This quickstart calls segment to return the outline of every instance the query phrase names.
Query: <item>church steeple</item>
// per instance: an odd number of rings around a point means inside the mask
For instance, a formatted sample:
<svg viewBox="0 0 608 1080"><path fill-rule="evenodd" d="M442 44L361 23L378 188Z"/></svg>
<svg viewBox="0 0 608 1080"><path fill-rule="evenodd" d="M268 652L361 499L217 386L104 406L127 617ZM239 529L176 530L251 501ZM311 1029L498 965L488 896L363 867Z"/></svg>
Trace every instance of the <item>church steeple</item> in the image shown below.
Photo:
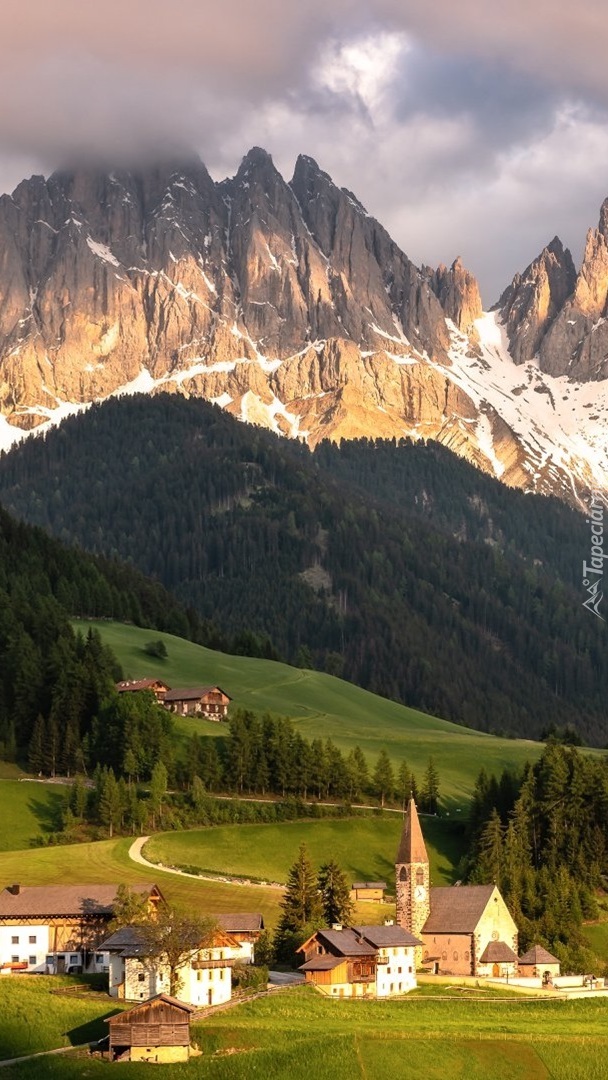
<svg viewBox="0 0 608 1080"><path fill-rule="evenodd" d="M429 860L414 800L410 798L395 862L396 880L396 916L398 925L416 936L420 936L421 931L430 913L429 887L430 883Z"/></svg>
<svg viewBox="0 0 608 1080"><path fill-rule="evenodd" d="M429 862L428 855L422 833L415 801L411 797L405 817L399 846L396 858L396 865L425 863Z"/></svg>

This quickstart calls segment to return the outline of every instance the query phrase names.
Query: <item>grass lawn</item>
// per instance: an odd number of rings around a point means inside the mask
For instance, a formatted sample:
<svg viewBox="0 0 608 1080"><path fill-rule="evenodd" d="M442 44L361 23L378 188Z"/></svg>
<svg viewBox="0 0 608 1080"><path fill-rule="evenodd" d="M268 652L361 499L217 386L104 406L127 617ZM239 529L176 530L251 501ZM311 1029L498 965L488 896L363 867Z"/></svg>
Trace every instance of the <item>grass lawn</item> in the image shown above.
<svg viewBox="0 0 608 1080"><path fill-rule="evenodd" d="M542 745L530 741L504 739L470 730L379 697L337 678L321 673L297 669L281 663L218 653L167 634L161 635L168 651L168 658L161 662L144 653L144 643L159 637L158 632L111 622L74 622L84 631L93 624L118 657L128 678L160 675L174 687L213 683L221 686L234 700L234 705L289 716L306 738L330 737L346 752L358 743L374 762L380 751L385 748L396 765L404 758L421 777L432 754L439 769L443 806L452 811L466 808L477 774L483 764L489 772L500 772L505 765L518 767L540 755ZM222 726L206 721L178 720L179 729L185 734L195 730L214 735L222 734Z"/></svg>
<svg viewBox="0 0 608 1080"><path fill-rule="evenodd" d="M206 1080L301 1080L420 1080L456 1080L601 1080L608 1061L608 1002L558 1002L515 999L478 1001L445 999L434 1001L411 997L391 1002L326 1001L309 988L301 988L258 1000L218 1014L192 1026L194 1037L204 1052L187 1065L157 1066L158 1075ZM44 1076L54 1080L102 1076L107 1065L96 1061L61 1058L44 1060ZM40 1061L15 1067L10 1074L20 1080L33 1080L42 1074ZM128 1072L136 1080L149 1076L149 1066L131 1063Z"/></svg>
<svg viewBox="0 0 608 1080"><path fill-rule="evenodd" d="M306 841L313 863L317 866L331 858L335 858L351 880L386 880L389 892L394 893L394 861L402 826L401 815L388 814L383 817L359 816L344 820L319 820L273 824L224 826L153 835L146 845L144 855L151 861L184 868L194 867L203 870L284 883L301 842ZM423 816L423 826L431 864L431 881L438 885L452 884L457 876L455 868L463 851L463 837L455 834L455 823Z"/></svg>
<svg viewBox="0 0 608 1080"><path fill-rule="evenodd" d="M33 838L52 832L56 827L57 815L67 790L65 785L48 784L24 780L20 781L0 779L0 852L21 849L27 847Z"/></svg>

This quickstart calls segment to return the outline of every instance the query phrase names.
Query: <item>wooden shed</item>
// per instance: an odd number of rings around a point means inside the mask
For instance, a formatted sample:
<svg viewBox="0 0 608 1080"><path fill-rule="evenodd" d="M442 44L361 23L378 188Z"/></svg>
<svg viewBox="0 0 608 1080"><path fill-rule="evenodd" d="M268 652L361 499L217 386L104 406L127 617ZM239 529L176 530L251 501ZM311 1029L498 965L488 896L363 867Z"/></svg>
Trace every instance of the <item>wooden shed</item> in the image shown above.
<svg viewBox="0 0 608 1080"><path fill-rule="evenodd" d="M109 1029L109 1048L111 1061L140 1061L159 1063L171 1063L187 1061L190 1055L190 1019L196 1008L165 994L160 994L108 1019Z"/></svg>
<svg viewBox="0 0 608 1080"><path fill-rule="evenodd" d="M385 881L375 881L373 882L354 882L351 887L351 890L354 895L353 898L355 901L364 900L381 901L384 899L384 895L387 885Z"/></svg>

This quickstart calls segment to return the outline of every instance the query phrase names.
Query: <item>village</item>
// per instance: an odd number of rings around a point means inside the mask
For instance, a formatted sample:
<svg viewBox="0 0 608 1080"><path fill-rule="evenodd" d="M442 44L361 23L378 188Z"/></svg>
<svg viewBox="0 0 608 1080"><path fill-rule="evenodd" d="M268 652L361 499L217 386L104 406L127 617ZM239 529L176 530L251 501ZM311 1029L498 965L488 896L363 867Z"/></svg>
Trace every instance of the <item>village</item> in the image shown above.
<svg viewBox="0 0 608 1080"><path fill-rule="evenodd" d="M220 914L192 912L188 930L176 946L165 923L165 938L147 932L163 921L166 902L157 884L54 885L26 886L15 883L0 891L0 974L12 977L90 973L104 976L108 998L131 1006L108 1017L109 1033L101 1051L112 1061L178 1062L188 1060L192 1052L190 1022L233 1002L233 973L256 964L256 947L265 929L262 914L250 911ZM559 960L538 944L518 955L518 929L496 885L431 886L429 858L415 801L409 800L395 862L396 918L382 918L386 882L353 882L352 896L377 902L380 921L373 925L335 925L319 928L298 947L299 966L294 974L285 973L277 980L288 985L305 982L326 998L375 999L404 998L421 983L507 986L524 994L558 998L608 995L602 978L561 975ZM115 925L121 913L123 925Z"/></svg>

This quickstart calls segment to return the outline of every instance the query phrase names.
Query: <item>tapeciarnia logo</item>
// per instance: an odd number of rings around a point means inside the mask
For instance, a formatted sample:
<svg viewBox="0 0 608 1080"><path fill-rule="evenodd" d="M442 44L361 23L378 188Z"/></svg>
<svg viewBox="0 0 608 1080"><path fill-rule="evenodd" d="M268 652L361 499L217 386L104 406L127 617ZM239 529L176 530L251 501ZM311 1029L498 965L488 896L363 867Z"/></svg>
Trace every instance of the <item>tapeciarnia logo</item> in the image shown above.
<svg viewBox="0 0 608 1080"><path fill-rule="evenodd" d="M592 492L589 515L586 523L590 525L591 537L590 562L583 561L583 579L582 583L588 595L581 605L590 611L603 621L606 620L599 610L603 597L604 560L608 558L608 553L604 554L604 505L597 492Z"/></svg>

